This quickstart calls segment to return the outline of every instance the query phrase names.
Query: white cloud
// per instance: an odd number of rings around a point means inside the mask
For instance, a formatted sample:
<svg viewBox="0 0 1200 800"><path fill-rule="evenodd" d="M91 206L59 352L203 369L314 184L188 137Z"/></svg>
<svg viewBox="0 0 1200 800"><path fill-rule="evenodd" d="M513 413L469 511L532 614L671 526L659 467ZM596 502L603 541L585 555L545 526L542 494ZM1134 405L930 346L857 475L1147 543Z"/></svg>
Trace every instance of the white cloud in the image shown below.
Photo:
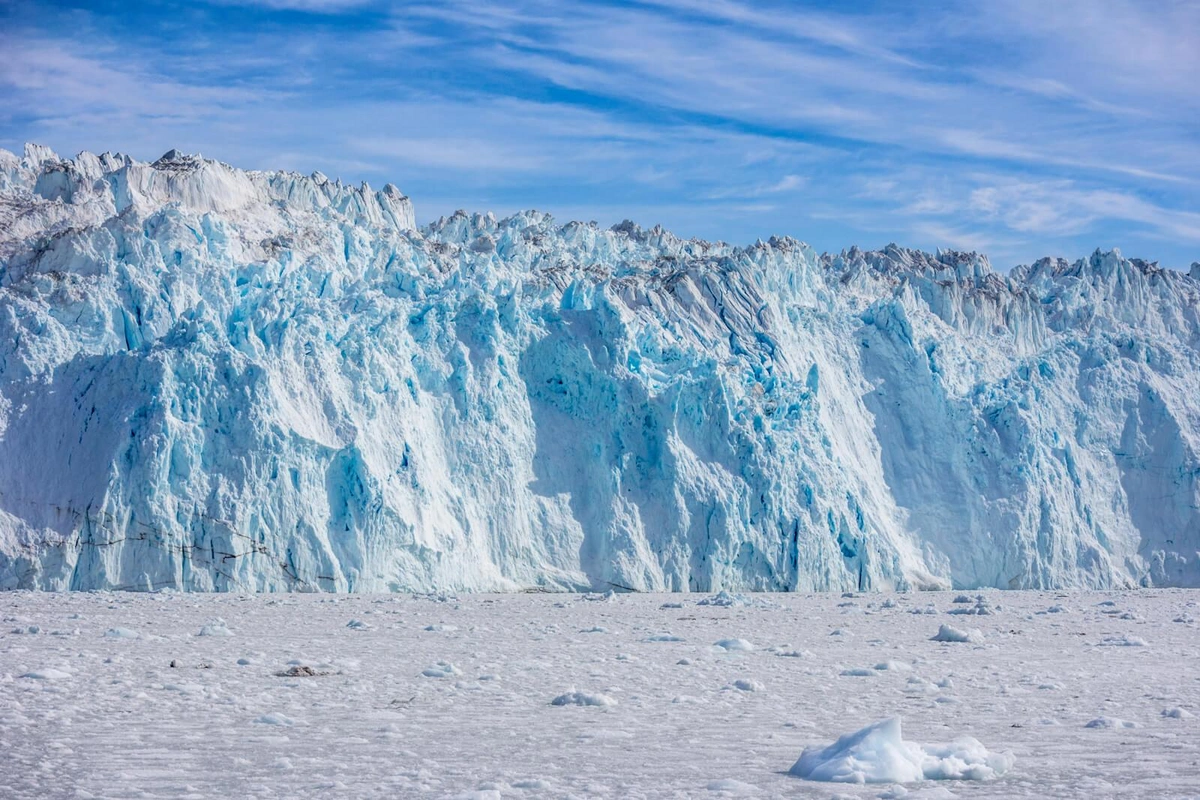
<svg viewBox="0 0 1200 800"><path fill-rule="evenodd" d="M442 137L431 138L376 137L352 138L347 142L355 151L369 155L386 157L390 162L420 165L425 168L478 171L521 171L538 170L546 166L546 158L523 148L482 138Z"/></svg>
<svg viewBox="0 0 1200 800"><path fill-rule="evenodd" d="M43 107L81 111L104 109L123 114L178 116L212 113L227 105L262 100L261 93L235 87L189 84L142 69L130 61L118 59L112 51L89 55L86 50L62 40L8 36L0 39L6 55L0 62L0 86L23 92L43 102Z"/></svg>
<svg viewBox="0 0 1200 800"><path fill-rule="evenodd" d="M805 177L794 174L787 174L776 180L769 182L730 188L724 188L713 191L705 195L707 199L717 200L732 198L748 199L765 197L770 195L791 193L804 187L808 181Z"/></svg>
<svg viewBox="0 0 1200 800"><path fill-rule="evenodd" d="M1064 82L1078 89L1092 89L1100 93L1132 94L1153 97L1169 96L1194 108L1200 105L1195 76L1200 74L1200 50L1195 46L1200 34L1200 5L1191 0L1156 0L1148 3L1125 0L1057 0L1051 4L1037 0L998 0L977 5L981 24L988 27L993 37L1029 37L1029 68L1063 76Z"/></svg>
<svg viewBox="0 0 1200 800"><path fill-rule="evenodd" d="M1062 238L1094 229L1097 222L1108 221L1138 224L1162 236L1200 243L1200 213L1180 211L1160 206L1128 193L1104 189L1079 187L1074 181L1015 181L993 177L994 182L969 191L964 207L977 220L999 220L1007 229L1049 238Z"/></svg>

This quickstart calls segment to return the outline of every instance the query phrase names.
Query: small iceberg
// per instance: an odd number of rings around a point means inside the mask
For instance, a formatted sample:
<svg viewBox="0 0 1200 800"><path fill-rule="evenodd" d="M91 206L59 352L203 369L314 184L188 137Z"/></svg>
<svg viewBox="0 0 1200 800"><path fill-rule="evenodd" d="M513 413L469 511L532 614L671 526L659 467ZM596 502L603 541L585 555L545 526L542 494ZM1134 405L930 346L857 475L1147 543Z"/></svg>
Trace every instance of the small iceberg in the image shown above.
<svg viewBox="0 0 1200 800"><path fill-rule="evenodd" d="M1011 768L1014 760L1011 753L991 753L975 738L963 736L948 744L923 745L902 740L900 717L892 717L843 736L831 745L807 747L789 772L793 775L813 781L856 783L908 783L926 780L988 780L1004 774Z"/></svg>

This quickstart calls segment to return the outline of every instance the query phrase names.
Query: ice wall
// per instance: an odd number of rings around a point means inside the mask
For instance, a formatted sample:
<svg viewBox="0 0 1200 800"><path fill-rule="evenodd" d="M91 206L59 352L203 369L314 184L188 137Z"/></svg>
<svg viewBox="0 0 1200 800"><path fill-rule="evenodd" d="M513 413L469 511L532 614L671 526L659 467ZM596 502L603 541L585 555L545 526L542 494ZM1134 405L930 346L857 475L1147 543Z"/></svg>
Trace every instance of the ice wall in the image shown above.
<svg viewBox="0 0 1200 800"><path fill-rule="evenodd" d="M505 219L459 213L418 231L410 202L395 188L348 187L320 175L250 172L173 151L151 165L110 153L65 159L33 145L20 157L0 150L0 587L234 590L515 590L532 587L661 590L1200 585L1198 279L1108 252L1074 264L1049 259L1000 275L978 254L850 250L830 257L786 237L740 249L624 224L608 230L528 212Z"/></svg>

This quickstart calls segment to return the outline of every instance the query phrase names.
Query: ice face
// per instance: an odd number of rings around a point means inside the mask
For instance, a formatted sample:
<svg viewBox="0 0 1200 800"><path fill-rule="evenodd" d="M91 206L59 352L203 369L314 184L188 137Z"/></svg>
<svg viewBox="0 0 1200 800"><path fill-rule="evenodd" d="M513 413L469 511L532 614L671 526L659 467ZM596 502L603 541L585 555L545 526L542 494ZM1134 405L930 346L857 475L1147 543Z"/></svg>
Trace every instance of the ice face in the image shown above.
<svg viewBox="0 0 1200 800"><path fill-rule="evenodd" d="M318 174L248 172L174 150L150 165L113 153L64 159L33 145L20 157L0 150L0 584L6 587L344 591L521 589L752 590L1200 585L1198 280L1111 251L1073 264L1049 259L999 275L982 255L889 248L821 256L789 237L736 249L625 223L608 230L527 211L506 219L458 213L418 231L409 200L395 188L348 187Z"/></svg>

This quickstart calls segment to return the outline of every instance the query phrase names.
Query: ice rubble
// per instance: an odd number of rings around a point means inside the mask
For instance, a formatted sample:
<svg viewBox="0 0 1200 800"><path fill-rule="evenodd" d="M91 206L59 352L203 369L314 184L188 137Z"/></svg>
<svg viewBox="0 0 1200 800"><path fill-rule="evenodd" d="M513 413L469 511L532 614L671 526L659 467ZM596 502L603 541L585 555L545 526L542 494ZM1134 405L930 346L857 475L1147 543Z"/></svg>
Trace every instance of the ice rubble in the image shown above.
<svg viewBox="0 0 1200 800"><path fill-rule="evenodd" d="M505 219L459 213L417 230L410 202L395 188L349 187L317 173L251 172L172 151L151 165L108 153L66 159L33 145L20 156L0 151L0 587L232 590L510 590L519 588L749 590L1200 585L1198 278L1101 251L1075 264L1049 258L1001 275L980 255L887 248L822 256L789 237L733 248L625 223L608 230L527 211Z"/></svg>
<svg viewBox="0 0 1200 800"><path fill-rule="evenodd" d="M807 747L790 770L791 774L814 781L857 783L906 783L924 780L988 780L1002 775L1012 767L1014 757L1007 753L991 753L978 741L970 737L960 737L949 744L923 745L902 740L900 717L893 717L870 725L856 732L844 735L827 747Z"/></svg>

